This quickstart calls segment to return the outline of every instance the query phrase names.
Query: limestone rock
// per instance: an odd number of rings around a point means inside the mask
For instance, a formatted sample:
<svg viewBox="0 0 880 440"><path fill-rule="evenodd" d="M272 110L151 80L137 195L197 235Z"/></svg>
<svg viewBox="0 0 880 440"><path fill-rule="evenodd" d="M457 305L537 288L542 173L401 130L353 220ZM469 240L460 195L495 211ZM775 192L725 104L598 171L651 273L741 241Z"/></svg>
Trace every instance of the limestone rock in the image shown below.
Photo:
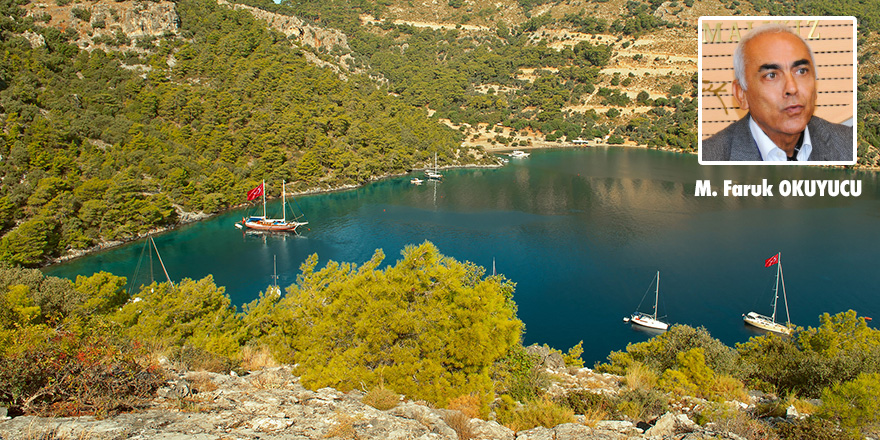
<svg viewBox="0 0 880 440"><path fill-rule="evenodd" d="M510 429L494 421L490 421L486 422L478 419L472 419L471 423L474 440L512 440L516 439L516 433Z"/></svg>

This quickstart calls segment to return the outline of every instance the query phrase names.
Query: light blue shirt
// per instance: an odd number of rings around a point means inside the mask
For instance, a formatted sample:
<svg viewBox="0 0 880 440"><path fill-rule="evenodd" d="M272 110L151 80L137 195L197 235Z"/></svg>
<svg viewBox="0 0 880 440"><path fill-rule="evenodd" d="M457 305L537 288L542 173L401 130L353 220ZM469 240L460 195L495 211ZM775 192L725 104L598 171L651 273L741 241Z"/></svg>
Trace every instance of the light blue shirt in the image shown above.
<svg viewBox="0 0 880 440"><path fill-rule="evenodd" d="M752 136L756 142L763 161L789 161L786 152L776 146L776 145L763 131L757 124L751 116L749 118L749 125ZM805 127L802 145L797 155L797 161L808 161L812 150L811 140L808 127Z"/></svg>

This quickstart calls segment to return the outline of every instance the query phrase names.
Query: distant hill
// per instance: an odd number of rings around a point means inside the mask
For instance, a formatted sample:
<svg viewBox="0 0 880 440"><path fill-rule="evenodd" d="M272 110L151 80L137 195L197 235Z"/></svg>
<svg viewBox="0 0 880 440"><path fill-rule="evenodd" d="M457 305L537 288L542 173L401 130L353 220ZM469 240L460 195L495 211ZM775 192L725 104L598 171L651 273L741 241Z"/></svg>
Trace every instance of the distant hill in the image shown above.
<svg viewBox="0 0 880 440"><path fill-rule="evenodd" d="M877 13L853 0L835 3L813 0L795 5L755 1L516 0L350 0L275 2L269 0L152 2L58 1L3 6L4 56L0 62L0 179L0 260L31 266L65 254L174 225L194 213L211 214L243 202L243 194L262 180L292 182L297 191L311 191L361 183L426 165L436 151L441 165L490 163L486 150L563 145L575 140L696 151L696 20L703 15L764 14L855 14L859 19L859 164L868 167L880 166L880 71L875 60L880 46Z"/></svg>

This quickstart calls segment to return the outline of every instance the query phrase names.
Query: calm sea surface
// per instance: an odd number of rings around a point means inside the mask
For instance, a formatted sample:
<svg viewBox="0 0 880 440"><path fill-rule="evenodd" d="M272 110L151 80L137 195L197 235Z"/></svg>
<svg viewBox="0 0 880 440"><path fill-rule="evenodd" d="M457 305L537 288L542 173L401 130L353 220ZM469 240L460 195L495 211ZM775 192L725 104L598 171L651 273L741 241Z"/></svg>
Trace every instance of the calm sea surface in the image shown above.
<svg viewBox="0 0 880 440"><path fill-rule="evenodd" d="M780 250L792 321L802 326L817 326L819 315L855 309L860 315L880 317L880 298L877 287L880 235L880 197L877 178L871 173L804 167L699 166L696 156L638 149L598 148L542 151L498 169L447 170L442 184L410 185L409 177L386 180L353 190L297 198L310 223L300 236L248 235L233 227L245 211L234 211L154 237L172 280L212 276L238 306L253 300L272 283L274 258L282 287L294 283L300 265L309 254L317 253L323 265L328 260L363 263L380 247L386 253L386 263L394 263L405 245L431 240L444 254L491 268L494 258L496 270L517 283L515 299L526 328L524 343L546 343L564 350L583 339L586 364L605 360L608 353L653 336L621 322L640 304L657 270L661 271L660 312L671 322L705 327L729 346L756 334L743 326L741 315L750 310L770 314L776 270L763 267L763 261ZM132 279L145 246L141 241L45 269L48 275L71 277L103 270ZM778 182L799 179L861 180L863 193L858 197L781 197L778 192ZM757 185L765 178L774 186L774 197L722 198L720 187L725 179ZM696 180L710 179L719 197L694 197ZM145 258L137 285L149 282L149 265ZM652 298L645 300L641 310L650 311ZM156 280L165 279L156 264ZM268 208L280 212L280 201Z"/></svg>

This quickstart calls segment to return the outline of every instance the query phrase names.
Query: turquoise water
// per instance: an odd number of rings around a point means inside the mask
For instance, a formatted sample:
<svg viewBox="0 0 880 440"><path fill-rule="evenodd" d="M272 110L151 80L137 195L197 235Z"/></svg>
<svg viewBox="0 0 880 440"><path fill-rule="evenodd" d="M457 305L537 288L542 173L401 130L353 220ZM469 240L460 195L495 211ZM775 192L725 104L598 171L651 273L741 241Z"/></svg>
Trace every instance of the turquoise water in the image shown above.
<svg viewBox="0 0 880 440"><path fill-rule="evenodd" d="M296 201L311 223L299 236L245 234L233 226L246 212L234 211L154 237L172 279L213 277L238 306L255 299L272 281L274 257L282 287L294 283L299 266L311 253L317 253L322 264L329 260L363 263L380 247L391 264L405 245L431 240L444 254L491 268L494 259L498 271L517 283L515 299L526 328L524 343L538 342L565 349L583 339L586 364L604 360L609 352L652 336L621 323L639 305L657 270L661 270L660 311L671 322L705 327L716 337L731 345L755 334L742 325L741 314L753 310L769 315L776 270L763 267L763 261L780 250L792 319L797 325L818 325L818 315L854 309L866 316L880 316L880 297L876 292L877 247L880 242L878 180L872 173L810 167L699 166L696 156L638 149L596 148L533 152L530 158L512 161L504 168L447 170L442 184L411 185L408 177L385 180L354 190L301 197ZM708 178L719 192L723 179L760 184L765 177L771 184L794 179L857 179L863 183L859 198L781 197L775 187L775 197L695 197L695 181ZM141 241L46 269L47 274L70 277L102 270L132 278L145 245ZM144 263L139 273L149 275L149 265ZM156 280L165 279L156 264ZM133 281L138 284L149 282L149 276ZM641 310L651 309L647 299Z"/></svg>

